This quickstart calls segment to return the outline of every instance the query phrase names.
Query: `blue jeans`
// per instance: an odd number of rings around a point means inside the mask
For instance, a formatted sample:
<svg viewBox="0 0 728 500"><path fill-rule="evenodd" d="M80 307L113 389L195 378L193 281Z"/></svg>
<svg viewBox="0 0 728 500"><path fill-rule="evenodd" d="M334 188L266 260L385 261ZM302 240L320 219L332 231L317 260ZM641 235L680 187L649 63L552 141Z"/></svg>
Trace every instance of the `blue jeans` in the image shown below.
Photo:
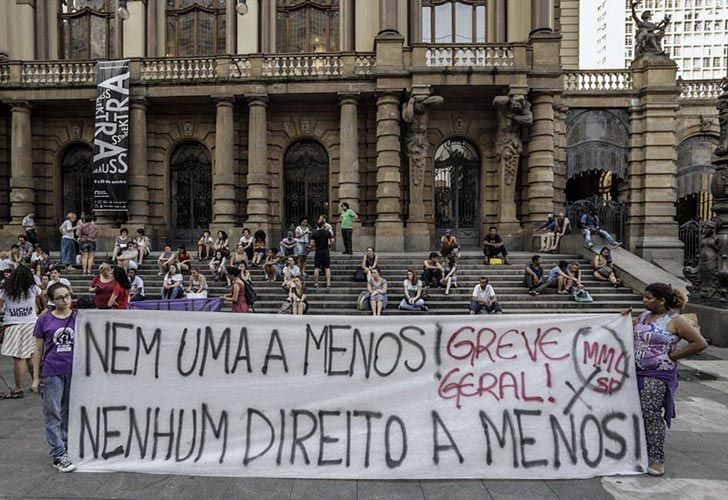
<svg viewBox="0 0 728 500"><path fill-rule="evenodd" d="M421 310L425 305L424 299L420 298L413 303L415 304L411 304L403 298L398 307L402 310L417 311Z"/></svg>
<svg viewBox="0 0 728 500"><path fill-rule="evenodd" d="M598 234L606 240L608 244L613 246L617 243L611 235L606 231L602 229L588 228L584 228L582 231L584 238L584 242L585 246L591 247L593 244L591 240L591 233L593 232Z"/></svg>
<svg viewBox="0 0 728 500"><path fill-rule="evenodd" d="M71 374L67 375L51 376L42 378L42 396L46 438L50 449L50 457L55 458L64 455L67 451L68 434L69 402L71 379Z"/></svg>
<svg viewBox="0 0 728 500"><path fill-rule="evenodd" d="M183 295L184 291L182 287L176 287L171 289L167 289L161 288L161 295L162 299L167 299L174 300L179 298Z"/></svg>
<svg viewBox="0 0 728 500"><path fill-rule="evenodd" d="M76 261L75 240L68 238L61 238L61 264L63 265L70 266L75 265Z"/></svg>

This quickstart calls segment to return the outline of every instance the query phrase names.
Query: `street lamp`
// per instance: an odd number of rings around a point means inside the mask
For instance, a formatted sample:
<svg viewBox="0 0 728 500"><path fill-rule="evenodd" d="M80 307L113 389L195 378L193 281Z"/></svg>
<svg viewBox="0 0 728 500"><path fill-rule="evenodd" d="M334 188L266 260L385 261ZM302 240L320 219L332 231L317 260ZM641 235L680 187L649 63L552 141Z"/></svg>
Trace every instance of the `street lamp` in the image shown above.
<svg viewBox="0 0 728 500"><path fill-rule="evenodd" d="M127 6L128 0L119 0L119 6L117 10L117 12L120 18L125 21L125 20L129 19L130 14L128 9Z"/></svg>
<svg viewBox="0 0 728 500"><path fill-rule="evenodd" d="M238 14L242 16L248 13L249 9L247 5L247 0L238 0L238 2L236 6L236 10Z"/></svg>

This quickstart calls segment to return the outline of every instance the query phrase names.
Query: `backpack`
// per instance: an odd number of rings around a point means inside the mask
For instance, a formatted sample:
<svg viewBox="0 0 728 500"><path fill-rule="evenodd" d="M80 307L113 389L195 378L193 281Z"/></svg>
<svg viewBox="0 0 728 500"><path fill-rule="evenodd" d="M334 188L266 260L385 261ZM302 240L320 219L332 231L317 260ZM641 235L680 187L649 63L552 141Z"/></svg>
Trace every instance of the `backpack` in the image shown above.
<svg viewBox="0 0 728 500"><path fill-rule="evenodd" d="M368 291L364 291L358 296L356 306L358 310L363 311L369 310L371 306L370 303L370 297Z"/></svg>

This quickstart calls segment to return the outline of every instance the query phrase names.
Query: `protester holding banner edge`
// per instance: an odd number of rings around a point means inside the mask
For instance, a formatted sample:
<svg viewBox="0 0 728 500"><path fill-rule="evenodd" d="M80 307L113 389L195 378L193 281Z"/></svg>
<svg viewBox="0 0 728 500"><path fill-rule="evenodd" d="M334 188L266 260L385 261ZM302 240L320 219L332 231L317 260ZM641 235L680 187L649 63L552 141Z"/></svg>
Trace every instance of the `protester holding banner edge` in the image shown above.
<svg viewBox="0 0 728 500"><path fill-rule="evenodd" d="M707 342L697 329L678 314L687 305L687 296L683 291L664 283L652 283L646 287L643 296L643 303L646 310L637 318L633 320L635 360L637 367L638 388L642 408L649 463L648 474L661 477L665 472L664 446L666 430L675 414L675 404L678 381L677 360L702 352L707 346ZM676 347L681 338L689 343L681 348ZM632 313L629 309L621 313L627 315Z"/></svg>

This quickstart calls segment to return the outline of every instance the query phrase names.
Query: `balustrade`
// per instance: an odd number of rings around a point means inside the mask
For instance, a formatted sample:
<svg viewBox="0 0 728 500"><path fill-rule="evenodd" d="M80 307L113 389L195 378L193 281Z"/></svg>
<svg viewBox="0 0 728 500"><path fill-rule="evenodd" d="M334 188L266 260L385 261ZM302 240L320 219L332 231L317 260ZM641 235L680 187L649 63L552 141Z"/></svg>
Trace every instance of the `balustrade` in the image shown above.
<svg viewBox="0 0 728 500"><path fill-rule="evenodd" d="M425 49L425 65L429 67L509 67L514 66L514 52L512 47L508 46L477 46L449 45L441 47L429 47Z"/></svg>
<svg viewBox="0 0 728 500"><path fill-rule="evenodd" d="M717 79L713 80L704 80L682 81L680 83L682 89L680 99L696 100L701 99L717 99L721 92L720 80Z"/></svg>
<svg viewBox="0 0 728 500"><path fill-rule="evenodd" d="M279 78L292 77L338 76L341 75L342 58L340 56L328 55L293 55L289 56L268 56L263 59L262 68L262 76Z"/></svg>
<svg viewBox="0 0 728 500"><path fill-rule="evenodd" d="M163 59L143 59L141 66L141 81L158 81L162 82L166 81L187 80L208 80L216 78L217 74L217 63L215 58L198 58L180 59L165 58Z"/></svg>
<svg viewBox="0 0 728 500"><path fill-rule="evenodd" d="M51 63L41 62L29 62L23 64L21 72L21 83L31 85L50 85L61 84L65 85L72 84L92 84L96 83L96 62L55 62Z"/></svg>
<svg viewBox="0 0 728 500"><path fill-rule="evenodd" d="M632 90L632 73L629 71L611 70L597 71L568 71L564 72L564 90L568 92L580 92L584 91L605 92Z"/></svg>

